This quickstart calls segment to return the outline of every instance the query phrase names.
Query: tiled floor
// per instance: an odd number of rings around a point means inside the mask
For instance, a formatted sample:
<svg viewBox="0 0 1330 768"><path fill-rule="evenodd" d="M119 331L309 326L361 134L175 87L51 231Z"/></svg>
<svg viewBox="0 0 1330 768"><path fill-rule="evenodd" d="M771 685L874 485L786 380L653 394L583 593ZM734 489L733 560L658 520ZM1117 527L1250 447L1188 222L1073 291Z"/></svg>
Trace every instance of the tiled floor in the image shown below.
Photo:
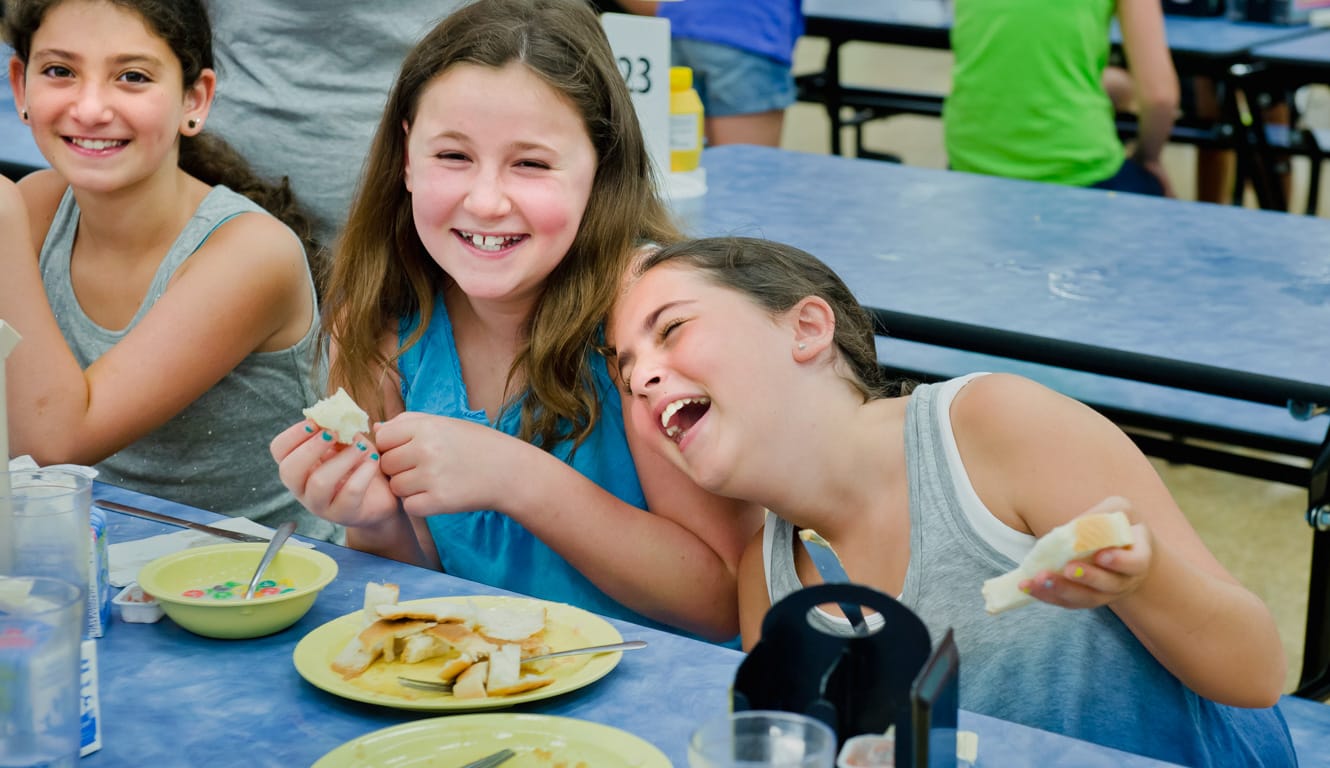
<svg viewBox="0 0 1330 768"><path fill-rule="evenodd" d="M1172 466L1156 460L1156 466L1203 539L1225 566L1266 601L1276 617L1289 659L1287 690L1293 690L1300 672L1312 532L1303 520L1306 498L1305 490L1189 466ZM845 46L842 61L847 82L941 92L949 87L951 58L949 53L862 44ZM907 164L935 168L946 167L939 121L905 116L875 123L866 129L865 144L873 149L899 154ZM783 143L786 148L825 153L829 151L828 124L823 107L798 103L788 111ZM1188 146L1169 146L1164 158L1179 197L1191 199L1194 191L1195 152ZM796 52L796 73L818 69L825 55L824 41L805 38ZM1321 127L1330 126L1330 91L1311 92L1305 111ZM1304 201L1308 166L1299 159L1293 166L1293 201ZM1322 180L1322 216L1330 206L1330 177Z"/></svg>

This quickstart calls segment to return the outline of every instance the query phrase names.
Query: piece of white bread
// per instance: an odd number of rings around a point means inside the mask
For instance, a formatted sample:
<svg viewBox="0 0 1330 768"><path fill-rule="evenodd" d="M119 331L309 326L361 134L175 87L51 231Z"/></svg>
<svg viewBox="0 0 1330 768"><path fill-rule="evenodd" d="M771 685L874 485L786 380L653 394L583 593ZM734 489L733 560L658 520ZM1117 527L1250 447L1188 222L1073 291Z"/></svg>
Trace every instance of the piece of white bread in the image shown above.
<svg viewBox="0 0 1330 768"><path fill-rule="evenodd" d="M427 601L413 601L413 604L378 605L375 610L378 619L395 620L407 618L424 619L440 623L452 623L473 624L477 615L474 606L468 603L440 599Z"/></svg>
<svg viewBox="0 0 1330 768"><path fill-rule="evenodd" d="M482 609L477 613L476 622L478 631L487 637L495 640L510 641L521 641L545 629L546 615L545 605L535 602L514 605L495 606Z"/></svg>
<svg viewBox="0 0 1330 768"><path fill-rule="evenodd" d="M408 639L435 626L435 622L417 619L404 619L395 621L379 620L352 637L331 663L331 667L347 680L362 673L375 661L381 657L389 663L398 657L399 640L404 645Z"/></svg>
<svg viewBox="0 0 1330 768"><path fill-rule="evenodd" d="M1087 557L1097 551L1109 547L1126 547L1133 543L1131 524L1124 511L1131 505L1119 497L1112 497L1100 503L1090 512L1053 529L1038 539L1017 568L1005 574L985 581L982 588L986 612L995 614L1031 603L1034 599L1019 588L1020 582L1035 576L1040 572L1061 570L1069 561Z"/></svg>
<svg viewBox="0 0 1330 768"><path fill-rule="evenodd" d="M487 696L497 696L510 695L535 689L551 684L554 680L553 676L544 675L522 674L521 650L519 644L504 644L497 649L489 656L489 668L486 683Z"/></svg>
<svg viewBox="0 0 1330 768"><path fill-rule="evenodd" d="M489 656L489 666L486 681L487 693L516 684L520 675L520 647L514 643L497 646Z"/></svg>
<svg viewBox="0 0 1330 768"><path fill-rule="evenodd" d="M485 698L487 695L484 683L486 679L489 665L487 661L479 661L469 667L458 676L454 682L452 693L455 698L462 699Z"/></svg>
<svg viewBox="0 0 1330 768"><path fill-rule="evenodd" d="M351 679L363 673L382 652L382 647L373 650L366 648L358 636L353 636L333 660L330 667L345 679Z"/></svg>
<svg viewBox="0 0 1330 768"><path fill-rule="evenodd" d="M349 444L353 442L357 433L369 434L369 421L368 414L360 408L345 390L340 387L334 394L301 411L304 416L332 434L339 443Z"/></svg>
<svg viewBox="0 0 1330 768"><path fill-rule="evenodd" d="M381 605L396 605L401 590L397 584L386 583L366 582L363 607L364 624L368 626L380 618L375 610Z"/></svg>
<svg viewBox="0 0 1330 768"><path fill-rule="evenodd" d="M418 663L444 655L452 650L450 646L439 638L426 631L406 638L403 643L399 657L403 663Z"/></svg>
<svg viewBox="0 0 1330 768"><path fill-rule="evenodd" d="M441 623L429 629L427 633L439 640L449 648L477 659L487 658L495 649L496 645L475 633L465 625L457 623Z"/></svg>
<svg viewBox="0 0 1330 768"><path fill-rule="evenodd" d="M463 653L451 659L445 661L438 674L439 679L448 682L452 682L464 671L474 665L477 660L475 657L467 653Z"/></svg>

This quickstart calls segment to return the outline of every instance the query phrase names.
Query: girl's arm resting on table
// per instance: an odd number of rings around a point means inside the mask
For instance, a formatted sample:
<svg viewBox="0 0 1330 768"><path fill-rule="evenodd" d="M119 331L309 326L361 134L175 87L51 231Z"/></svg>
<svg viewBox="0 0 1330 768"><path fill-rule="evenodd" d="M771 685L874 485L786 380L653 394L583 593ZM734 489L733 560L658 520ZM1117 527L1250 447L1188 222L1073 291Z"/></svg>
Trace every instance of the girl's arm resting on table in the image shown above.
<svg viewBox="0 0 1330 768"><path fill-rule="evenodd" d="M1158 0L1119 0L1117 12L1122 31L1123 45L1133 85L1138 116L1137 159L1148 167L1159 163L1163 147L1168 142L1179 106L1179 86L1165 35L1163 15Z"/></svg>
<svg viewBox="0 0 1330 768"><path fill-rule="evenodd" d="M46 296L30 236L25 247L6 247L0 254L0 304L5 318L24 338L10 357L8 389L12 450L32 455L39 463L96 463L167 422L273 336L294 323L314 321L305 260L297 240L273 218L244 213L219 228L191 259L141 322L103 356L83 370L66 343Z"/></svg>
<svg viewBox="0 0 1330 768"><path fill-rule="evenodd" d="M991 374L968 384L956 399L951 414L966 471L985 505L1007 525L1039 536L1077 516L1108 496L1123 496L1133 504L1132 516L1139 547L1103 550L1084 562L1069 563L1062 573L1040 575L1053 579L1051 590L1036 584L1033 595L1052 603L1080 607L1108 604L1159 662L1197 693L1220 703L1249 707L1270 706L1279 698L1285 675L1284 651L1272 616L1261 600L1245 588L1210 554L1146 458L1120 429L1084 405L1020 377ZM1077 567L1085 574L1075 579Z"/></svg>
<svg viewBox="0 0 1330 768"><path fill-rule="evenodd" d="M444 417L408 413L379 426L374 437L383 453L382 464L408 513L417 516L491 508L512 517L615 600L651 618L714 639L727 639L738 633L735 573L739 556L737 549L723 556L699 535L670 516L677 511L649 513L621 501L553 455L487 426ZM688 514L709 515L711 510L691 509Z"/></svg>

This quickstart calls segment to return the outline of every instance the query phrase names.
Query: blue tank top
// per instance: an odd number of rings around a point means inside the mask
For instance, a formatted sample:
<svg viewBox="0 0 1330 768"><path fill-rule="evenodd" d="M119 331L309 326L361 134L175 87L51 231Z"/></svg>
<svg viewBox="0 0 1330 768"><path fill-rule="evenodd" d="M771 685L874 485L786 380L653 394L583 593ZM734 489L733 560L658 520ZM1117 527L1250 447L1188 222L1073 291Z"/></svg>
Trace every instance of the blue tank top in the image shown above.
<svg viewBox="0 0 1330 768"><path fill-rule="evenodd" d="M606 595L563 558L518 523L500 512L488 510L465 513L432 515L426 519L445 573L547 600L568 603L599 614L674 631L631 610ZM518 433L520 410L516 405L506 408L495 425L490 423L484 411L470 408L450 320L443 299L437 298L425 335L399 358L403 400L407 410L457 418L488 425L512 436ZM605 359L597 354L591 364L602 410L593 432L573 453L571 440L558 443L551 453L626 503L646 510L645 499L626 439L619 392L609 373ZM405 318L398 332L403 341L417 325L417 317ZM520 481L520 471L514 470L514 481Z"/></svg>

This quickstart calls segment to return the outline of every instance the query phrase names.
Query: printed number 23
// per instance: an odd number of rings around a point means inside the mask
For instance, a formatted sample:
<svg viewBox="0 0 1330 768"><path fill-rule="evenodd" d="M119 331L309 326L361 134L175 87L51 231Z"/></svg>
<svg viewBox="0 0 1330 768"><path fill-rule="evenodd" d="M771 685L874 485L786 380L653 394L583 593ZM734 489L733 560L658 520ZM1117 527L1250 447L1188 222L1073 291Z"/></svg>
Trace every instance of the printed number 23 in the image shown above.
<svg viewBox="0 0 1330 768"><path fill-rule="evenodd" d="M646 93L650 92L652 85L649 60L643 57L639 57L634 60L627 57L618 57L617 60L621 73L630 92L635 93Z"/></svg>

